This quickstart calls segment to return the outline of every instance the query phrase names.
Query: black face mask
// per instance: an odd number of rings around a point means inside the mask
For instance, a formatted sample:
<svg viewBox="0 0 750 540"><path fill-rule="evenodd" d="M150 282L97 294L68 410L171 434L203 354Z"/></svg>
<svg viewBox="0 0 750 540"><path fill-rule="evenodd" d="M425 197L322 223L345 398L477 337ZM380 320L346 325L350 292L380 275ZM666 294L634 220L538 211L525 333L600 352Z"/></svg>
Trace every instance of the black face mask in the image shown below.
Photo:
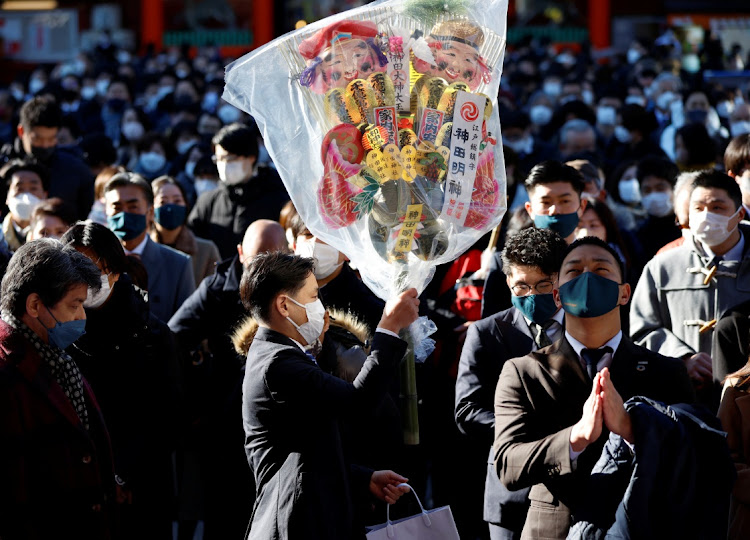
<svg viewBox="0 0 750 540"><path fill-rule="evenodd" d="M51 158L55 151L56 147L47 147L31 146L31 155L38 160L44 162L48 161Z"/></svg>
<svg viewBox="0 0 750 540"><path fill-rule="evenodd" d="M106 104L109 108L118 113L123 111L127 105L127 101L123 99L115 98L108 100Z"/></svg>

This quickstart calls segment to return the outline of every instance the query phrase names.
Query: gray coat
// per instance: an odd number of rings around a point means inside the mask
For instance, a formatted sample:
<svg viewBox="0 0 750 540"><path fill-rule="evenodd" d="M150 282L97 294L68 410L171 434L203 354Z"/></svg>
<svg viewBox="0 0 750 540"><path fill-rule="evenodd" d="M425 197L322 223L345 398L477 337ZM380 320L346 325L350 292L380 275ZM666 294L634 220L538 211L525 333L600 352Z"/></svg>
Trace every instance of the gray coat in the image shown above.
<svg viewBox="0 0 750 540"><path fill-rule="evenodd" d="M677 357L702 352L715 356L716 351L713 326L701 333L700 329L703 324L718 320L726 311L738 304L750 299L750 226L740 223L740 229L746 241L741 261L718 261L716 275L705 285L706 273L715 264L690 237L683 245L659 255L648 262L634 291L630 314L630 325L631 337L637 344L666 356Z"/></svg>
<svg viewBox="0 0 750 540"><path fill-rule="evenodd" d="M164 245L157 244L149 238L141 256L141 260L148 273L148 299L151 312L162 321L169 321L171 317L196 288L190 256Z"/></svg>

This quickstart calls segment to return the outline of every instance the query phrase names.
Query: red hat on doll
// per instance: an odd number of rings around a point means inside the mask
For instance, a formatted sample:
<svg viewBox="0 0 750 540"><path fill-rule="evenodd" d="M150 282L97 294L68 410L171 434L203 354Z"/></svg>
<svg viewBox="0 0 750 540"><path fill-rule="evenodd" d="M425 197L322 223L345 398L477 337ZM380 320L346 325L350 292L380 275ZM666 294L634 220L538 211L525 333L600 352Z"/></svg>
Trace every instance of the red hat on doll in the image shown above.
<svg viewBox="0 0 750 540"><path fill-rule="evenodd" d="M301 56L308 60L312 60L318 56L324 50L328 48L339 39L364 39L373 38L377 36L377 25L369 21L357 21L345 20L332 24L327 27L322 29L303 41L299 46L299 52Z"/></svg>

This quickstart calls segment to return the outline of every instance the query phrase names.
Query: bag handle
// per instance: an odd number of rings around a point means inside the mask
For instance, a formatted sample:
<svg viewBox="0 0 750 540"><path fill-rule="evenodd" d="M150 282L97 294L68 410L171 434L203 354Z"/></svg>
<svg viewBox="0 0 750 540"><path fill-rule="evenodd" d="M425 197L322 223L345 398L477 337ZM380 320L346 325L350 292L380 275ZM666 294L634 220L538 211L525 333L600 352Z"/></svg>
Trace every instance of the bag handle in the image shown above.
<svg viewBox="0 0 750 540"><path fill-rule="evenodd" d="M422 518L426 527L431 527L431 522L430 518L428 514L425 510L418 496L413 488L409 484L405 483L401 483L395 487L408 487L411 493L413 493L418 503L422 513ZM387 532L387 536L390 538L394 538L395 534L392 523L390 519L390 508L391 504L389 503L387 506L387 524L386 528Z"/></svg>

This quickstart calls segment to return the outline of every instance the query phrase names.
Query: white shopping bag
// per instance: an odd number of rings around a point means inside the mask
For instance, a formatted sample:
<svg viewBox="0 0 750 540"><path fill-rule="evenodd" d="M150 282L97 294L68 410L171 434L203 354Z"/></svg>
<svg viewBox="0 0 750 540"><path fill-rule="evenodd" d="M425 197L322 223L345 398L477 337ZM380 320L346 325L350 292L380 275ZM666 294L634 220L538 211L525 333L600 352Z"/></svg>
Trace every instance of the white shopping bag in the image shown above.
<svg viewBox="0 0 750 540"><path fill-rule="evenodd" d="M419 498L411 487L406 484L400 484L400 486L408 486L416 498L422 513L396 521L390 521L390 504L387 509L387 522L379 525L368 527L369 531L366 535L368 540L460 540L450 507L446 506L431 510L425 510Z"/></svg>

